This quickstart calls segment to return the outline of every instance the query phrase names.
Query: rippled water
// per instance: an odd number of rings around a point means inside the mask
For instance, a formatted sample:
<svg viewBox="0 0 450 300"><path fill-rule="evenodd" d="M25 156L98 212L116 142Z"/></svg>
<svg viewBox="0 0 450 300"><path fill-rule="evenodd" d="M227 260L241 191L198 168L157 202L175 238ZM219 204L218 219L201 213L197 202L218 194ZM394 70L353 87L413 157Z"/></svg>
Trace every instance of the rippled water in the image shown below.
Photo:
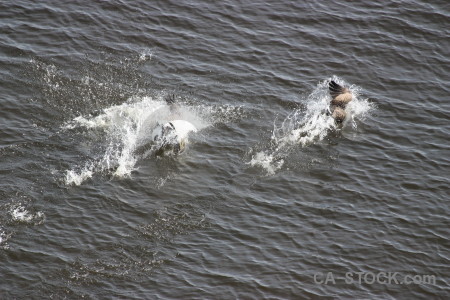
<svg viewBox="0 0 450 300"><path fill-rule="evenodd" d="M1 80L0 141L0 299L75 299L80 298L171 299L317 299L376 299L449 298L449 165L449 31L450 9L446 1L336 2L296 2L222 1L218 2L134 1L108 2L18 1L0 3L0 76ZM169 119L164 97L175 93L182 116L200 130L191 136L187 150L178 156L154 156L149 135L155 124ZM323 113L328 105L327 83L331 78L351 88L356 98L347 109L350 116L341 128ZM345 283L345 273L397 272L401 275L433 275L435 284ZM317 283L330 272L336 277L335 282Z"/></svg>

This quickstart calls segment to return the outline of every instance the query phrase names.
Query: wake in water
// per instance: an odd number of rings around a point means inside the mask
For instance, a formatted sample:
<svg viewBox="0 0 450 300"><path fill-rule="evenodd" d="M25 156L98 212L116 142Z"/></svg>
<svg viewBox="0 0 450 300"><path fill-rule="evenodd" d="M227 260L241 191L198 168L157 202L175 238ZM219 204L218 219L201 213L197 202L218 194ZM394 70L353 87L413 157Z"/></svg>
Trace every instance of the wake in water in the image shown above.
<svg viewBox="0 0 450 300"><path fill-rule="evenodd" d="M156 126L171 121L171 113L169 105L164 100L164 94L157 97L136 97L130 99L125 103L104 109L99 115L79 116L63 126L65 130L74 130L83 128L93 133L98 132L98 147L102 149L96 158L90 159L81 165L76 166L66 172L65 181L66 185L79 185L89 178L98 173L111 175L117 177L125 177L130 175L138 161L156 154L162 141L153 141L152 133ZM234 108L199 106L190 106L185 103L178 103L177 118L191 122L199 130L211 125L218 121L224 121L225 117L220 117L221 111L233 114Z"/></svg>
<svg viewBox="0 0 450 300"><path fill-rule="evenodd" d="M279 125L275 119L270 146L266 149L252 154L252 157L249 163L252 166L257 166L266 170L268 174L273 174L282 167L290 151L297 145L304 147L323 140L327 136L330 131L340 130L346 127L350 127L355 131L357 127L357 120L363 120L371 109L372 107L367 99L360 99L360 88L353 85L349 86L349 90L353 96L353 100L349 102L345 109L347 116L342 124L337 124L329 112L331 97L329 91L329 82L333 81L342 86L348 86L348 84L338 77L335 76L331 78L319 83L312 93L306 98L306 109L298 109L289 114Z"/></svg>

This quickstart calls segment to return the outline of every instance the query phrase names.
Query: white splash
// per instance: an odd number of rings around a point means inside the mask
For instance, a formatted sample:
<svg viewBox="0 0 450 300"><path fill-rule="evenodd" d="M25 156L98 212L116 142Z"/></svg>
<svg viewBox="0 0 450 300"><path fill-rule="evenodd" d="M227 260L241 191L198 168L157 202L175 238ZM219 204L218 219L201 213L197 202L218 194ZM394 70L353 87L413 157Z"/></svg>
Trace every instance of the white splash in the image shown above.
<svg viewBox="0 0 450 300"><path fill-rule="evenodd" d="M10 211L9 211L13 221L21 222L26 223L32 223L39 224L43 222L44 218L44 214L41 212L37 212L33 213L29 211L26 207L20 204L11 207Z"/></svg>
<svg viewBox="0 0 450 300"><path fill-rule="evenodd" d="M357 120L363 120L371 109L372 106L367 99L359 99L359 94L360 88L354 86L350 86L340 78L335 76L331 78L319 83L312 93L306 98L306 109L298 109L289 114L278 126L275 120L270 145L267 149L254 153L249 163L252 166L258 166L264 169L270 176L282 167L287 156L294 146L299 145L304 147L323 140L331 130L340 130L336 125L333 118L326 113L331 101L331 97L328 90L328 84L331 79L343 86L348 86L353 95L353 99L346 108L347 117L343 124L343 128L350 126L355 130L357 127Z"/></svg>
<svg viewBox="0 0 450 300"><path fill-rule="evenodd" d="M118 177L130 176L138 161L151 155L157 146L152 147L147 151L142 153L141 149L152 144L151 133L158 123L162 124L172 120L173 116L162 95L155 98L151 97L131 98L125 103L106 108L98 116L79 116L63 126L64 129L69 130L82 127L88 129L93 132L100 131L103 140L97 142L102 151L97 157L66 171L64 182L68 185L79 185L97 173L106 173ZM222 121L220 111L211 107L195 106L189 106L178 102L177 119L182 119L190 122L199 130L211 125L216 118ZM215 116L212 112L217 112Z"/></svg>
<svg viewBox="0 0 450 300"><path fill-rule="evenodd" d="M79 185L86 180L92 177L93 173L93 167L89 168L88 166L85 166L81 171L77 172L73 170L68 170L66 173L65 179L65 183L68 185Z"/></svg>
<svg viewBox="0 0 450 300"><path fill-rule="evenodd" d="M263 151L260 151L255 154L252 158L249 164L253 166L259 166L266 170L269 175L274 175L277 170L281 168L284 163L284 160L282 159L277 160L277 159L273 153L267 153Z"/></svg>
<svg viewBox="0 0 450 300"><path fill-rule="evenodd" d="M106 149L101 156L87 162L80 168L79 166L66 172L65 182L69 185L79 185L95 173L113 170L112 175L120 177L129 175L134 169L137 159L134 152L139 145L149 142L147 128L152 126L152 122L157 121L158 116L155 112L164 113L165 104L150 97L144 97L139 99L131 99L126 103L110 107L103 110L102 113L95 117L87 116L89 117L80 116L64 126L65 129L70 129L82 127L94 130L102 130L106 137L106 141L107 145L98 145Z"/></svg>

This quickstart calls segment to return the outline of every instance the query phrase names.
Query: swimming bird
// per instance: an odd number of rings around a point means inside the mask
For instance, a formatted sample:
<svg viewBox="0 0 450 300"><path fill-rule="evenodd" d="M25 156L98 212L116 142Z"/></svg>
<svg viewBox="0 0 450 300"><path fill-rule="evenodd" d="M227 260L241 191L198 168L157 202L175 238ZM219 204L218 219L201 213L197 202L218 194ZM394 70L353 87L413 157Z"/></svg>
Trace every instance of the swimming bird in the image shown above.
<svg viewBox="0 0 450 300"><path fill-rule="evenodd" d="M161 155L165 153L169 153L178 154L183 152L188 142L188 137L191 132L197 132L197 128L191 123L185 120L179 119L181 115L180 113L178 104L176 103L174 95L169 95L165 100L170 110L170 114L169 118L172 120L162 124L157 124L152 133L152 140L158 143L158 148L155 155Z"/></svg>
<svg viewBox="0 0 450 300"><path fill-rule="evenodd" d="M352 100L353 96L351 92L348 88L343 87L335 82L332 79L329 83L329 91L332 98L329 109L331 116L335 119L336 123L342 123L346 117L346 113L345 109L347 104Z"/></svg>

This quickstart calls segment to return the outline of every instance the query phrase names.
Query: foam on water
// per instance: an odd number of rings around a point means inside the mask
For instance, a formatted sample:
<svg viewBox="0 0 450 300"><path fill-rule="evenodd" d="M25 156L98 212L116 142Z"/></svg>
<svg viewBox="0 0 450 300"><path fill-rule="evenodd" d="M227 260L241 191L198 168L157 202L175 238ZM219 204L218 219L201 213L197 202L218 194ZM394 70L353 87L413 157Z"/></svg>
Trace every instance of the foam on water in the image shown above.
<svg viewBox="0 0 450 300"><path fill-rule="evenodd" d="M351 128L356 131L357 125L357 121L363 120L369 112L373 106L367 99L360 99L360 88L354 85L350 85L340 78L335 76L320 82L306 100L306 109L297 109L290 113L279 125L275 119L270 144L267 148L257 152L252 155L249 165L263 168L269 175L273 174L282 167L290 151L297 145L304 147L323 140L327 136L330 131L339 130L343 128ZM328 90L328 84L331 79L341 85L349 87L353 95L353 100L346 106L347 117L341 127L336 125L333 118L326 113L331 101L331 97Z"/></svg>
<svg viewBox="0 0 450 300"><path fill-rule="evenodd" d="M93 170L96 166L93 164L89 165L85 165L85 167L81 170L77 172L76 170L69 170L66 172L65 183L69 185L79 185L83 182L89 178L91 178L93 174Z"/></svg>
<svg viewBox="0 0 450 300"><path fill-rule="evenodd" d="M14 205L10 208L9 213L10 214L13 221L24 223L33 224L37 225L42 223L44 220L44 215L43 213L39 211L35 212L30 211L30 209L19 203L19 204Z"/></svg>
<svg viewBox="0 0 450 300"><path fill-rule="evenodd" d="M144 61L151 60L153 56L153 53L148 49L146 49L140 53L139 58L140 61Z"/></svg>
<svg viewBox="0 0 450 300"><path fill-rule="evenodd" d="M94 131L100 130L104 139L99 139L98 143L106 143L106 145L99 145L99 148L104 148L103 152L98 156L72 168L66 171L65 180L66 185L79 185L97 173L106 173L118 177L129 176L135 168L136 162L153 154L158 147L151 139L151 133L157 124L161 124L171 120L169 107L164 100L164 94L157 97L135 97L120 105L116 105L105 109L97 116L78 116L62 127L66 130L71 130L77 128L83 128ZM225 110L225 115L232 115L235 111L222 107L218 108L210 106L189 106L182 103L178 103L177 119L187 120L200 130L216 122L223 122L228 118L220 111ZM146 152L141 150L147 148Z"/></svg>
<svg viewBox="0 0 450 300"><path fill-rule="evenodd" d="M0 228L0 249L8 249L9 247L8 243L7 242L11 236L13 234L5 232L4 230Z"/></svg>

